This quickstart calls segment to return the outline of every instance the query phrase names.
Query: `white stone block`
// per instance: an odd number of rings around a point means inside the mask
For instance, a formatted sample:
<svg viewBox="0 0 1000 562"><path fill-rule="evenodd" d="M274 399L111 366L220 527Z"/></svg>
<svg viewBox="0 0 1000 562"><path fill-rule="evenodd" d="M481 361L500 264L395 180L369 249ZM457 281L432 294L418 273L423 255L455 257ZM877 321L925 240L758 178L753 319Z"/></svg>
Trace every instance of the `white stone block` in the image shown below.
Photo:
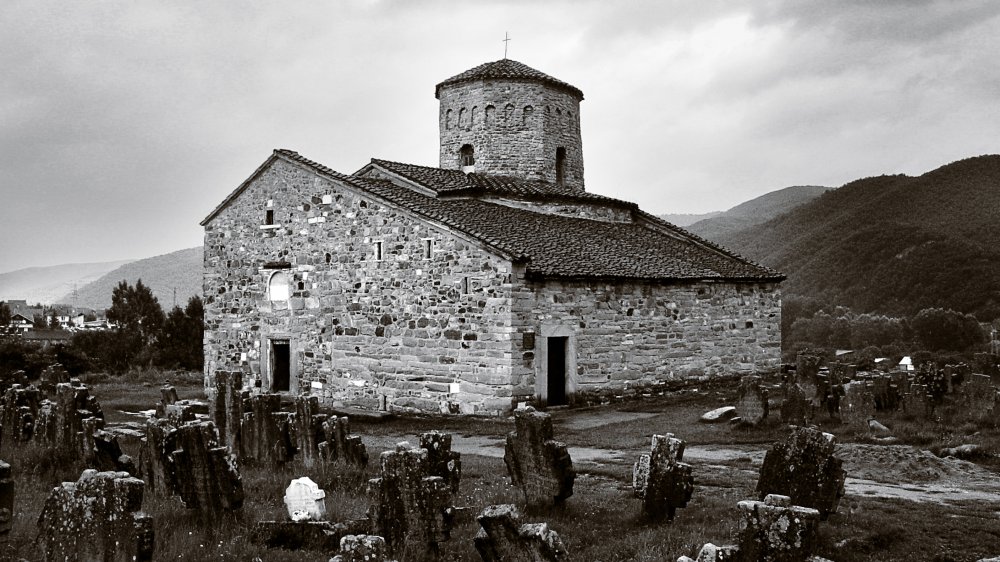
<svg viewBox="0 0 1000 562"><path fill-rule="evenodd" d="M307 477L302 477L291 481L284 498L289 516L293 521L314 520L319 521L324 520L326 513L324 498L326 493L313 481Z"/></svg>

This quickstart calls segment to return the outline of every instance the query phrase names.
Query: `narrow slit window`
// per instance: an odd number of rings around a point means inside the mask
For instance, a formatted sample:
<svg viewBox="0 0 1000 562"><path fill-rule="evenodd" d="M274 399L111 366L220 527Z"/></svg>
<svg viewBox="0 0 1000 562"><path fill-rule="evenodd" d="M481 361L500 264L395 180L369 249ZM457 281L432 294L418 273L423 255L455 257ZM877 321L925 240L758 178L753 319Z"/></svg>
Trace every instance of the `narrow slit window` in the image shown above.
<svg viewBox="0 0 1000 562"><path fill-rule="evenodd" d="M423 240L423 260L430 260L432 256L433 243L433 239L428 238Z"/></svg>
<svg viewBox="0 0 1000 562"><path fill-rule="evenodd" d="M374 244L375 261L383 261L383 241L377 241Z"/></svg>
<svg viewBox="0 0 1000 562"><path fill-rule="evenodd" d="M461 293L464 294L469 294L470 283L469 282L469 277L466 276L462 278L461 285Z"/></svg>
<svg viewBox="0 0 1000 562"><path fill-rule="evenodd" d="M564 184L565 178L566 156L566 149L563 147L558 147L556 151L556 183L561 185Z"/></svg>
<svg viewBox="0 0 1000 562"><path fill-rule="evenodd" d="M265 220L264 224L267 225L273 225L274 223L274 213L273 209L267 209L265 215Z"/></svg>

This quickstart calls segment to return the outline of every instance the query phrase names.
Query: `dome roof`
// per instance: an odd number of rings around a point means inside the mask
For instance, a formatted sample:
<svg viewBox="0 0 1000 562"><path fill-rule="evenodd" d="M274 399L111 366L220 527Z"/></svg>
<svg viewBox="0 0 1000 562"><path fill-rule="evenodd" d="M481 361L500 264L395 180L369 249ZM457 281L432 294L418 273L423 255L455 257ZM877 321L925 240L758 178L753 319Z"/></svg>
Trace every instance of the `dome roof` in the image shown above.
<svg viewBox="0 0 1000 562"><path fill-rule="evenodd" d="M447 79L436 85L435 97L439 99L442 87L457 84L482 80L501 80L506 79L532 81L544 84L567 92L582 100L584 95L581 90L571 85L521 63L510 59L503 59L493 62L485 63Z"/></svg>

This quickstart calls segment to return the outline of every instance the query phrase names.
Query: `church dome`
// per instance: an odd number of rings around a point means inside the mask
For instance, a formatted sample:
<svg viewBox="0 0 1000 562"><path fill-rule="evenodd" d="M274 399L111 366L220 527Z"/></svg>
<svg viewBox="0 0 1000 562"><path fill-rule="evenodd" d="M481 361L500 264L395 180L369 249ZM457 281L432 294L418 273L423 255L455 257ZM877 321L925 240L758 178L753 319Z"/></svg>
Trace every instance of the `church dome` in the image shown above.
<svg viewBox="0 0 1000 562"><path fill-rule="evenodd" d="M520 62L509 59L502 59L497 61L485 63L447 79L436 85L435 97L440 99L441 87L482 80L522 80L540 83L556 89L562 90L576 97L578 101L583 100L583 94L581 90L563 81L557 79Z"/></svg>

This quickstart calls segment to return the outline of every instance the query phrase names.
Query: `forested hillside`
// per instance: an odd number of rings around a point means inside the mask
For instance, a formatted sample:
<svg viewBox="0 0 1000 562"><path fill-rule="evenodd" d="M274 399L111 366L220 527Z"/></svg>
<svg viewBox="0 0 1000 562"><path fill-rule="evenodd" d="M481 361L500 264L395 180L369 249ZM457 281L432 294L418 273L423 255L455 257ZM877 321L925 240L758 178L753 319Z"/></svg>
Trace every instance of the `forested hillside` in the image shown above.
<svg viewBox="0 0 1000 562"><path fill-rule="evenodd" d="M927 307L947 308L976 315L980 321L996 319L1000 311L1000 156L990 155L961 160L914 178L902 175L867 178L844 185L765 223L715 237L713 241L788 275L783 287L786 296L807 297L829 304L846 306L856 311L910 316Z"/></svg>

